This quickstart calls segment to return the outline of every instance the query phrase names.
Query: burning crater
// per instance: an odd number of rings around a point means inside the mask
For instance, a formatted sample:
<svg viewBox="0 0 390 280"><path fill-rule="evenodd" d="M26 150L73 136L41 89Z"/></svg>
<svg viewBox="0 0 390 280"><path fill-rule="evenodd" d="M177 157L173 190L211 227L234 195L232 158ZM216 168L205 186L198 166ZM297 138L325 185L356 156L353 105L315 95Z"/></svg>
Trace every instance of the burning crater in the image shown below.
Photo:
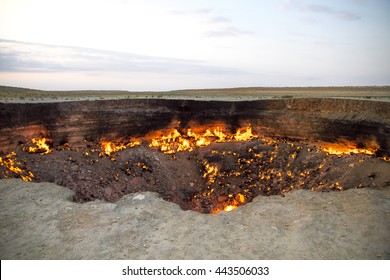
<svg viewBox="0 0 390 280"><path fill-rule="evenodd" d="M75 190L75 201L82 202L100 199L115 201L126 194L142 191L157 191L164 199L177 203L184 210L190 209L203 213L216 213L222 211L230 211L253 200L258 195L281 195L293 189L309 189L315 191L337 191L351 188L388 186L390 182L384 174L389 173L390 133L389 103L376 101L329 99L290 99L232 102L221 102L170 100L133 100L92 101L30 104L0 104L1 133L0 138L0 178L20 178L26 181L47 181Z"/></svg>

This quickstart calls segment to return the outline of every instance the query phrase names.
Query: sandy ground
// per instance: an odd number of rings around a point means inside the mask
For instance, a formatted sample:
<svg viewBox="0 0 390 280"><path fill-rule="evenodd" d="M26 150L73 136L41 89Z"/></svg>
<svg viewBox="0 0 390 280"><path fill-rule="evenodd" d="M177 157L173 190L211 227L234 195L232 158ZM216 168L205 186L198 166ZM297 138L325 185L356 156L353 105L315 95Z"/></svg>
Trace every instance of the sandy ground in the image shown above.
<svg viewBox="0 0 390 280"><path fill-rule="evenodd" d="M128 195L113 203L97 201L80 204L71 201L73 191L50 183L24 183L19 179L0 180L0 259L390 259L390 188L374 189L356 189L338 192L323 193L301 190L289 192L286 196L256 197L254 201L231 212L223 212L213 215L181 210L176 204L164 201L155 193L148 192Z"/></svg>
<svg viewBox="0 0 390 280"><path fill-rule="evenodd" d="M155 91L146 91L142 92L111 90L90 90L68 91L48 91L14 87L0 86L0 101L7 103L36 103L77 101L100 100L123 99L169 99L192 100L236 101L268 99L291 98L334 98L365 99L386 101L390 101L390 86L377 86L355 87L344 86L342 87L255 87L212 89L199 89L179 90L165 91L161 92Z"/></svg>

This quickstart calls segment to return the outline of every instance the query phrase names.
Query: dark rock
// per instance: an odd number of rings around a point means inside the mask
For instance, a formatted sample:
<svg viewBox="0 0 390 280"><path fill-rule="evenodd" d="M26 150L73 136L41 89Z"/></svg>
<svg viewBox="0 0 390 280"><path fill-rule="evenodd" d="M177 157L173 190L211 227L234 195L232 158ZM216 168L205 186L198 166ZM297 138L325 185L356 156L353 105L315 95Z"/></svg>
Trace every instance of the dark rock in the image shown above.
<svg viewBox="0 0 390 280"><path fill-rule="evenodd" d="M179 120L183 130L190 123L194 125L198 124L205 125L209 122L224 124L227 128L233 131L239 127L250 122L255 130L265 136L276 137L289 137L289 139L329 142L334 142L340 138L344 138L361 146L370 145L372 141L361 142L362 139L376 139L378 147L378 154L390 154L390 111L388 102L344 99L299 98L295 99L266 100L233 102L221 101L160 100L146 99L111 100L101 101L81 101L25 104L21 103L0 103L0 151L6 153L13 150L20 143L26 143L34 137L46 136L50 138L54 147L66 142L75 147L86 147L85 139L92 139L96 141L107 139L126 139L144 135L150 132L175 126ZM185 104L187 110L183 112L180 108Z"/></svg>

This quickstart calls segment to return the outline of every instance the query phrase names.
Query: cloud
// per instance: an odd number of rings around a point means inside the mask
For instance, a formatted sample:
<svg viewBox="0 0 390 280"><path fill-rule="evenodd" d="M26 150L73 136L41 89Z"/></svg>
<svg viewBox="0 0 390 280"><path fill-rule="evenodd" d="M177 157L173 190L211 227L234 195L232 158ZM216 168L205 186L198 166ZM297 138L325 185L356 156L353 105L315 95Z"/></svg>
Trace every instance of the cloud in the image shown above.
<svg viewBox="0 0 390 280"><path fill-rule="evenodd" d="M292 0L284 0L278 7L279 10L288 10L286 9L290 8L291 4L292 4Z"/></svg>
<svg viewBox="0 0 390 280"><path fill-rule="evenodd" d="M356 14L352 13L348 11L340 11L336 13L337 17L343 20L348 21L354 21L361 20L362 18L362 17Z"/></svg>
<svg viewBox="0 0 390 280"><path fill-rule="evenodd" d="M172 14L177 15L187 15L185 16L192 15L199 15L210 14L214 11L212 9L204 8L200 9L196 9L182 10L176 10L172 11Z"/></svg>
<svg viewBox="0 0 390 280"><path fill-rule="evenodd" d="M279 10L285 11L288 10L297 10L303 13L310 14L321 14L334 17L340 20L347 21L357 21L363 18L359 15L350 11L344 10L338 10L326 5L312 4L308 4L291 0L286 0L278 6ZM365 1L359 0L354 1L358 3L362 3Z"/></svg>
<svg viewBox="0 0 390 280"><path fill-rule="evenodd" d="M210 38L233 37L238 37L244 35L253 34L253 31L245 30L235 25L231 19L225 16L221 16L216 11L212 9L208 9L204 8L205 9L180 10L176 10L171 13L178 16L186 16L187 18L191 16L195 17L195 18L203 24L199 24L199 28L204 38Z"/></svg>
<svg viewBox="0 0 390 280"><path fill-rule="evenodd" d="M225 27L212 30L209 30L203 33L203 36L206 37L212 38L225 37L237 37L242 35L253 34L253 32L246 30L241 29L233 27L234 26L227 26L229 27Z"/></svg>
<svg viewBox="0 0 390 280"><path fill-rule="evenodd" d="M349 0L352 2L356 4L360 4L360 5L364 4L368 2L367 0Z"/></svg>
<svg viewBox="0 0 390 280"><path fill-rule="evenodd" d="M300 9L305 12L312 13L320 13L327 14L346 21L354 21L359 20L362 18L360 16L356 14L349 11L345 11L345 10L341 11L335 10L328 6L323 5L309 4L300 4Z"/></svg>
<svg viewBox="0 0 390 280"><path fill-rule="evenodd" d="M199 73L222 74L231 73L231 74L242 72L235 69L223 67L211 66L202 61L170 58L157 57L125 53L83 48L63 46L57 46L16 41L4 40L0 40L0 72L43 72L47 73L52 72L97 72L146 73L196 74Z"/></svg>
<svg viewBox="0 0 390 280"><path fill-rule="evenodd" d="M212 17L210 20L210 22L215 23L231 23L231 20L229 18L221 16L215 16L217 17Z"/></svg>
<svg viewBox="0 0 390 280"><path fill-rule="evenodd" d="M238 35L234 32L230 30L210 30L203 33L204 37L214 38L223 37L237 37Z"/></svg>
<svg viewBox="0 0 390 280"><path fill-rule="evenodd" d="M314 13L322 13L331 14L334 12L333 9L328 6L321 5L315 4L301 4L300 7L301 10L305 12Z"/></svg>

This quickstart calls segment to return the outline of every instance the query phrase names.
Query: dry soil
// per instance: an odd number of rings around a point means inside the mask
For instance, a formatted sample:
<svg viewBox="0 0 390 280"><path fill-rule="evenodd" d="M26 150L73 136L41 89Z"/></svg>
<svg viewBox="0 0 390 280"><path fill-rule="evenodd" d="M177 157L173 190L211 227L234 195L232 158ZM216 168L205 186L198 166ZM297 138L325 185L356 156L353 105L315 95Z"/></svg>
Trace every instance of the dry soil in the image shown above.
<svg viewBox="0 0 390 280"><path fill-rule="evenodd" d="M254 201L231 212L223 212L213 215L181 210L178 205L165 201L155 193L148 192L131 194L123 197L115 203L96 201L81 204L70 201L73 195L72 190L49 183L25 183L19 179L0 180L0 259L7 259L390 259L390 188L373 189L368 188L326 193L298 190L287 193L285 197L277 196L257 196Z"/></svg>

